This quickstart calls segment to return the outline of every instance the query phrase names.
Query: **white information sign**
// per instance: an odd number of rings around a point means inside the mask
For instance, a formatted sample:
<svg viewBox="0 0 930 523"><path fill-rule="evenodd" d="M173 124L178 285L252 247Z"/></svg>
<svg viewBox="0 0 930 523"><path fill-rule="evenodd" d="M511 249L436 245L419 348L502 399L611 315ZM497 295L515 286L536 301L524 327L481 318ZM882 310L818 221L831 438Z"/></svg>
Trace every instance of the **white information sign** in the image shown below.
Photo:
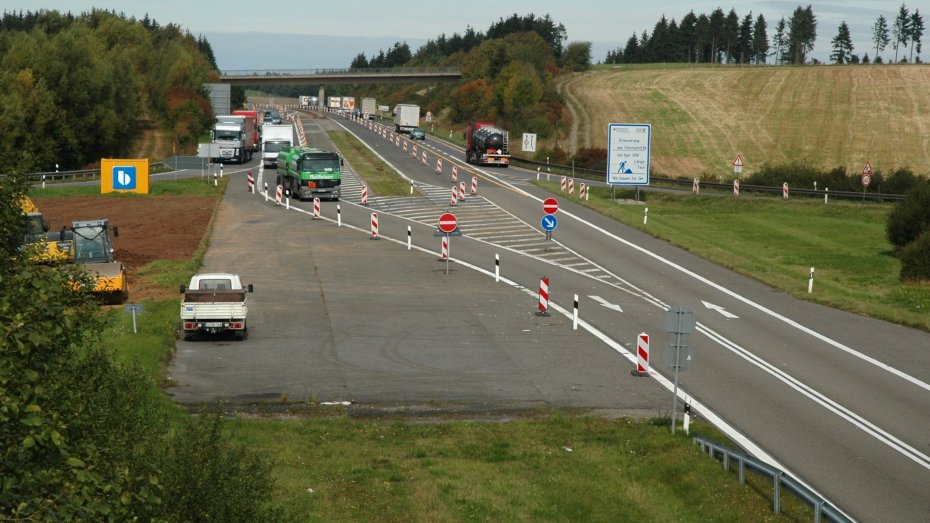
<svg viewBox="0 0 930 523"><path fill-rule="evenodd" d="M607 183L611 185L648 185L651 149L651 124L631 124L613 123L608 125L608 148Z"/></svg>
<svg viewBox="0 0 930 523"><path fill-rule="evenodd" d="M523 133L522 144L522 152L536 152L536 141L537 135L534 133Z"/></svg>

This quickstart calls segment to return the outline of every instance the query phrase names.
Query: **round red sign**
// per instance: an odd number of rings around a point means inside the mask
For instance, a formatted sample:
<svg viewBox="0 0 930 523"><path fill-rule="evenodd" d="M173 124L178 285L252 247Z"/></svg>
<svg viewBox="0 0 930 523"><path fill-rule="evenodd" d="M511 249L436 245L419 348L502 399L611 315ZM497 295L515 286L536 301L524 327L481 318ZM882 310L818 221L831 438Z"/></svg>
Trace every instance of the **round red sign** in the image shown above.
<svg viewBox="0 0 930 523"><path fill-rule="evenodd" d="M450 233L456 230L457 224L457 219L454 214L450 213L445 213L440 216L438 223L439 228L442 232L446 233Z"/></svg>
<svg viewBox="0 0 930 523"><path fill-rule="evenodd" d="M544 200L543 205L543 209L546 214L553 214L557 212L559 207L558 201L554 198L551 197Z"/></svg>

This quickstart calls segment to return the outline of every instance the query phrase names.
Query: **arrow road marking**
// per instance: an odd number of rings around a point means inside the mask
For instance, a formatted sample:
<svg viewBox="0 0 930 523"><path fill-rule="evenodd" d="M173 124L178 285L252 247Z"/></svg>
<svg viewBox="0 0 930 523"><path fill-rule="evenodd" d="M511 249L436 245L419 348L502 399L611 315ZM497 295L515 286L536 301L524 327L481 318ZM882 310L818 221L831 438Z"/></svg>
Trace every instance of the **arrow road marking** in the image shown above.
<svg viewBox="0 0 930 523"><path fill-rule="evenodd" d="M620 306L616 304L611 303L598 296L589 295L589 298L593 299L601 305L607 308L614 310L618 312L623 312Z"/></svg>
<svg viewBox="0 0 930 523"><path fill-rule="evenodd" d="M726 318L729 319L734 319L738 318L738 316L727 311L723 307L716 305L712 304L702 300L703 305L708 309L714 310L718 312Z"/></svg>

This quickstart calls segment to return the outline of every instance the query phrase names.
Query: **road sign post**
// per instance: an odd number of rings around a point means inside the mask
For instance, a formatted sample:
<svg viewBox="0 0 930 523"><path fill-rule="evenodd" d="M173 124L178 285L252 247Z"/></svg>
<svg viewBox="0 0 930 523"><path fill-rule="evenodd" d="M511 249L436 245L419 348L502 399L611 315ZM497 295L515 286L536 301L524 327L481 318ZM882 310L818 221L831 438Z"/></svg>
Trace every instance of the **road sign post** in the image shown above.
<svg viewBox="0 0 930 523"><path fill-rule="evenodd" d="M547 246L547 252L549 248L548 243L551 239L552 232L558 225L558 220L555 215L549 214L545 214L541 219L541 227L545 230L546 234Z"/></svg>
<svg viewBox="0 0 930 523"><path fill-rule="evenodd" d="M450 236L457 228L457 219L455 215L451 213L443 213L438 220L438 228L440 232L444 233L442 258L445 263L445 272L448 276L449 270L449 262L451 249Z"/></svg>
<svg viewBox="0 0 930 523"><path fill-rule="evenodd" d="M681 338L690 334L694 329L696 323L694 317L693 311L685 309L679 306L674 306L663 315L663 326L665 331L676 335L676 340L674 344L674 358L673 363L668 362L672 354L666 353L666 362L670 367L674 368L674 378L673 405L671 419L671 429L673 435L675 432L679 371L688 367L681 364L682 350L688 351L687 346L683 346L681 342ZM690 364L691 357L690 352L686 352L687 360Z"/></svg>
<svg viewBox="0 0 930 523"><path fill-rule="evenodd" d="M863 187L863 202L865 201L865 197L866 191L871 182L873 171L872 173L872 169L871 162L867 162L863 169L861 179L861 183Z"/></svg>

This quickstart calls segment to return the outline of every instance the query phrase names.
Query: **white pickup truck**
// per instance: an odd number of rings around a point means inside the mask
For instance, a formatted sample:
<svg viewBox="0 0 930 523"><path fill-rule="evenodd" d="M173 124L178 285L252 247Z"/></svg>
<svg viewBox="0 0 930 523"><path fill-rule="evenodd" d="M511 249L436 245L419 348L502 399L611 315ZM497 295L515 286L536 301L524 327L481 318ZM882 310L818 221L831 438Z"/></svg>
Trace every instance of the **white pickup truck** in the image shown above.
<svg viewBox="0 0 930 523"><path fill-rule="evenodd" d="M241 341L248 336L247 316L248 312L246 294L253 292L253 284L243 287L239 275L230 273L201 273L193 276L188 286L180 285L180 292L184 295L180 308L181 325L184 339L188 340L198 333L208 333L213 334L231 332Z"/></svg>

